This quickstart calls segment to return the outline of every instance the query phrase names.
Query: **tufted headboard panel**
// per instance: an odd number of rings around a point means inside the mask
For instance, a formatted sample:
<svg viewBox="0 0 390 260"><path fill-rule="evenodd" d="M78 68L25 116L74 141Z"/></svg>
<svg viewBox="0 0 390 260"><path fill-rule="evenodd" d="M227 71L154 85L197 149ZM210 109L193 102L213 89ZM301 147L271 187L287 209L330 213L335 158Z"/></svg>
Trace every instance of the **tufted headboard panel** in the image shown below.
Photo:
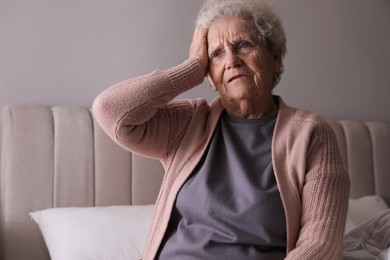
<svg viewBox="0 0 390 260"><path fill-rule="evenodd" d="M154 202L163 176L163 168L159 162L133 154L116 145L101 129L93 119L88 109L75 107L15 106L10 106L3 109L2 119L3 123L3 132L1 168L1 212L1 235L0 240L2 259L49 259L45 246L36 225L28 217L28 212L53 207L80 206L93 206L139 204L149 204Z"/></svg>
<svg viewBox="0 0 390 260"><path fill-rule="evenodd" d="M1 160L0 196L1 201L0 214L0 260L38 259L50 259L46 247L36 224L28 218L28 212L52 207L120 205L133 204L149 204L155 201L163 175L163 169L158 161L143 157L126 151L111 140L94 121L89 109L77 107L54 107L20 105L4 107L2 116L3 134ZM390 131L390 124L377 122L337 121L329 120L336 133L344 161L350 173L352 184L351 197L358 197L373 194L379 194L390 204Z"/></svg>

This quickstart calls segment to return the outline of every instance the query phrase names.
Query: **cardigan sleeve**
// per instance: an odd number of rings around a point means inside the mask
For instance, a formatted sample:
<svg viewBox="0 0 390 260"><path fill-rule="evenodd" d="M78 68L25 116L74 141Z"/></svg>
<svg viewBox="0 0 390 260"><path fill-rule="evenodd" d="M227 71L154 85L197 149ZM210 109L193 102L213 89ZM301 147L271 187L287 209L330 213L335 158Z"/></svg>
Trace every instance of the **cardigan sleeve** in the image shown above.
<svg viewBox="0 0 390 260"><path fill-rule="evenodd" d="M172 144L183 131L190 117L192 108L191 101L183 102L172 102L172 99L179 94L192 88L201 83L204 79L204 73L197 60L193 59L188 59L187 61L173 68L163 71L155 71L149 74L124 81L114 85L101 93L93 102L92 111L96 120L106 133L115 141L126 149L151 157L161 159L167 152Z"/></svg>
<svg viewBox="0 0 390 260"><path fill-rule="evenodd" d="M341 259L343 234L347 212L350 184L348 174L343 164L334 132L325 120L317 118L317 125L313 131L307 151L306 171L304 183L301 193L302 212L301 221L301 228L296 246L288 255L286 259L304 260L305 259Z"/></svg>

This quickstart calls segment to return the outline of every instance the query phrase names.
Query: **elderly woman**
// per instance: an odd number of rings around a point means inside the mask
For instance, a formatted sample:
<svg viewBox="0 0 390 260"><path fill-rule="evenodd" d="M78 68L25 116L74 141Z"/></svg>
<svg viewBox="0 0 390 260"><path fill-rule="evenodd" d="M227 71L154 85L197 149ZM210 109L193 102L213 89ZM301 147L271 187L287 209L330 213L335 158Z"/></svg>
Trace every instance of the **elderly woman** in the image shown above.
<svg viewBox="0 0 390 260"><path fill-rule="evenodd" d="M143 259L181 260L192 259L311 259L340 259L349 190L349 179L340 157L335 136L330 127L322 118L308 111L287 106L281 98L272 94L272 90L278 82L283 71L283 58L286 51L285 35L279 18L269 6L257 1L230 1L207 1L200 12L188 59L180 65L164 71L158 71L117 84L100 94L93 103L93 113L105 131L124 148L160 160L165 168L165 175L157 201L154 216ZM212 87L219 92L219 97L209 104L204 99L186 100L172 100L178 95L202 83L206 75Z"/></svg>

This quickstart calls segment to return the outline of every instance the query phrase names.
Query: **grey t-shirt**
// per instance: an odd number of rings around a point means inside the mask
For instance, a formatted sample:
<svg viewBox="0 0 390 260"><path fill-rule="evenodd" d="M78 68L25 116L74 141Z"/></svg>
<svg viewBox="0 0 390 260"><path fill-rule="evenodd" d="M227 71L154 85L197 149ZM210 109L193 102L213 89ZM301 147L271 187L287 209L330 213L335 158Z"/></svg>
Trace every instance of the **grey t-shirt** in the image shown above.
<svg viewBox="0 0 390 260"><path fill-rule="evenodd" d="M234 118L224 112L207 150L194 172L183 186L178 194L166 235L161 246L156 259L165 260L187 260L246 259L265 259L270 260L283 259L286 255L286 225L283 207L273 171L271 151L273 132L276 120L276 116L252 120Z"/></svg>

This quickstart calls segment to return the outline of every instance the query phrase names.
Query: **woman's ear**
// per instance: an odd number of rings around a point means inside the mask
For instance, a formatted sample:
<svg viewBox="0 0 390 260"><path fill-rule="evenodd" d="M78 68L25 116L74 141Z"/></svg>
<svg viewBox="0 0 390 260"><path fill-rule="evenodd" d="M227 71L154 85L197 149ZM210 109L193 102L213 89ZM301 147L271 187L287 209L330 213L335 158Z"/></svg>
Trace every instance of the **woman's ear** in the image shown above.
<svg viewBox="0 0 390 260"><path fill-rule="evenodd" d="M208 72L207 77L208 79L211 87L214 91L218 91L218 90L213 81L209 73Z"/></svg>
<svg viewBox="0 0 390 260"><path fill-rule="evenodd" d="M283 66L281 53L279 52L273 54L274 62L274 69L273 67L274 72L282 72L283 70Z"/></svg>

